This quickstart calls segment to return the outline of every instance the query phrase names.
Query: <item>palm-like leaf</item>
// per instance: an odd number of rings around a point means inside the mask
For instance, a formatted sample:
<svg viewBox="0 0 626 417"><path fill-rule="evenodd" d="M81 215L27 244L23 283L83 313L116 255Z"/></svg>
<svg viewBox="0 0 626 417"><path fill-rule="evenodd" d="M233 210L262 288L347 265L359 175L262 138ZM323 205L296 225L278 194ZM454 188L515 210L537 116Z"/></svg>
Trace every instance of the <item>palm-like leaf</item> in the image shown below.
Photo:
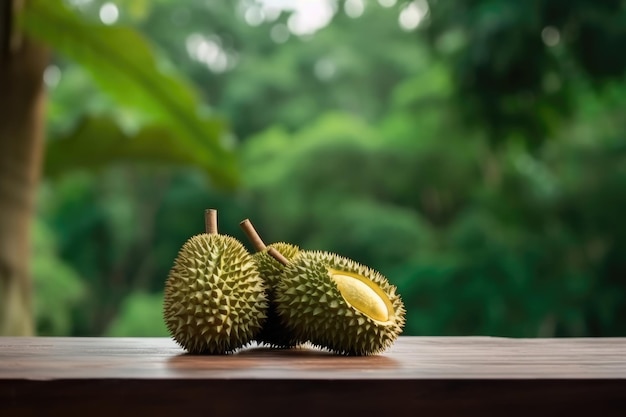
<svg viewBox="0 0 626 417"><path fill-rule="evenodd" d="M207 171L217 183L226 186L232 186L238 181L234 155L225 145L224 122L213 116L202 115L200 103L193 90L182 78L171 70L167 73L160 69L155 56L148 42L137 32L129 28L103 25L86 21L68 10L60 0L31 0L22 14L21 23L26 33L41 40L63 55L75 61L88 70L96 82L121 105L136 108L153 117L166 131L151 137L141 132L141 144L129 143L121 146L125 149L134 149L127 156L158 156L165 159L168 154L155 148L164 147L172 151L173 161L197 165ZM160 140L168 136L165 144ZM86 137L81 140L92 140L96 139ZM85 157L75 152L77 158ZM109 140L108 144L121 138Z"/></svg>

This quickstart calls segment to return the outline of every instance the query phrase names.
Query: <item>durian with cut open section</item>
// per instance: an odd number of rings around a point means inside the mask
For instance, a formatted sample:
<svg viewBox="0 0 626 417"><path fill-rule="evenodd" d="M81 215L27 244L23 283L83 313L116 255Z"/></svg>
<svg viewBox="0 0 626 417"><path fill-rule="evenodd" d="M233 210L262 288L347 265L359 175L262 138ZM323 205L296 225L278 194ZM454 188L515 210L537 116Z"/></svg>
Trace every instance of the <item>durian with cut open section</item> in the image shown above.
<svg viewBox="0 0 626 417"><path fill-rule="evenodd" d="M314 345L328 349L339 354L354 355L366 355L379 353L390 347L401 333L405 322L405 308L395 286L391 285L385 277L377 271L351 260L329 252L313 251L302 251L290 260L282 259L285 267L275 289L275 304L283 324L299 339L309 341ZM272 248L267 253L280 259Z"/></svg>

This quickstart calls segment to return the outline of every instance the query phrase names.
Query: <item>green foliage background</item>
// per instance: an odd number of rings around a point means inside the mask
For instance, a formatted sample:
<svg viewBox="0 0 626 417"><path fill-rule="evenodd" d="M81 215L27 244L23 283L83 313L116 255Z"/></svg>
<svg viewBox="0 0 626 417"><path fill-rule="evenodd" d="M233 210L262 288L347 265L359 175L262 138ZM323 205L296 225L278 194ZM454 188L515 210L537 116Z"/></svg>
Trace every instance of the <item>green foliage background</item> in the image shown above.
<svg viewBox="0 0 626 417"><path fill-rule="evenodd" d="M409 312L405 335L591 336L626 336L626 200L626 55L617 52L626 42L626 7L622 1L528 2L489 0L395 2L390 8L368 0L360 17L350 17L344 1L334 2L336 13L328 25L311 35L271 38L289 25L290 11L248 25L245 12L260 6L252 0L235 2L119 0L116 26L104 26L98 18L104 0L81 1L46 2L25 19L25 26L56 48L54 65L61 77L50 85L46 179L41 189L33 266L39 334L53 335L166 336L161 317L161 292L170 266L184 240L203 230L203 209L218 207L221 231L244 240L237 223L249 216L267 242L288 241L309 249L331 250L382 271L400 290ZM407 6L428 10L417 28L404 31L397 22ZM219 55L222 67L194 56L193 42ZM47 13L72 22L57 32ZM557 30L560 38L553 46L546 44L546 28Z"/></svg>

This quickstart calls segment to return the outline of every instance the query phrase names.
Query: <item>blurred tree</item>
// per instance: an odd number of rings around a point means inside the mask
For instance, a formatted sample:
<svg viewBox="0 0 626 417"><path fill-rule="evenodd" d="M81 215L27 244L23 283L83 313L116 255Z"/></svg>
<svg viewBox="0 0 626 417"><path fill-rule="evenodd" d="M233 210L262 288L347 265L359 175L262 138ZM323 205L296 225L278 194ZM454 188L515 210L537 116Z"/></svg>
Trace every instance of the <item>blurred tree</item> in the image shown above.
<svg viewBox="0 0 626 417"><path fill-rule="evenodd" d="M32 38L77 61L90 72L94 80L122 106L134 108L142 116L128 132L119 127L115 120L99 119L82 122L65 137L50 144L49 150L58 162L49 166L53 172L81 167L96 167L116 161L142 158L146 160L193 165L203 169L219 185L233 187L237 177L232 150L226 148L223 122L205 111L191 89L171 67L156 59L150 46L132 29L108 26L85 21L67 9L61 0L9 0L0 6L0 166L0 302L0 334L31 334L33 330L31 307L31 283L27 272L29 227L33 211L33 200L41 167L43 135L44 73L49 62L46 49Z"/></svg>
<svg viewBox="0 0 626 417"><path fill-rule="evenodd" d="M385 114L392 90L400 81L423 68L428 60L427 44L408 35L398 24L398 8L380 8L372 2L358 18L352 18L331 2L318 2L317 17L300 16L288 7L282 8L277 3L252 1L208 2L201 0L178 1L163 0L154 3L146 14L140 18L138 24L149 37L159 44L177 65L194 79L206 96L211 98L217 108L232 121L234 131L243 140L277 122L292 132L320 117L326 110L337 110L359 115L369 120L379 119ZM299 19L310 25L319 24L317 29L293 29ZM325 11L330 14L328 26L317 22Z"/></svg>
<svg viewBox="0 0 626 417"><path fill-rule="evenodd" d="M622 0L574 0L515 1L501 0L466 0L457 2L433 1L428 2L430 14L427 32L434 51L450 63L454 76L455 90L459 105L471 125L481 128L486 125L491 142L502 142L514 136L536 146L556 133L556 129L563 117L571 114L573 88L583 80L600 87L613 80L623 80L626 68L626 54L616 53L626 42L626 6Z"/></svg>
<svg viewBox="0 0 626 417"><path fill-rule="evenodd" d="M34 197L39 178L41 155L43 151L43 130L44 102L43 73L48 60L48 54L46 48L21 32L16 20L21 2L5 1L0 4L0 334L30 335L33 331L31 305L31 284L28 272L30 221L34 211Z"/></svg>

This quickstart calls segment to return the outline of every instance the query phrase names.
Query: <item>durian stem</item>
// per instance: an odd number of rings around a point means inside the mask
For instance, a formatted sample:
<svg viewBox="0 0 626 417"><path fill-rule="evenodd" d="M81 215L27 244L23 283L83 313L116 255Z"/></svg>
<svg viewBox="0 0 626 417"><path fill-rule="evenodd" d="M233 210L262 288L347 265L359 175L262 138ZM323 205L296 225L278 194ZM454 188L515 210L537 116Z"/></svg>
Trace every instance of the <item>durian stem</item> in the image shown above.
<svg viewBox="0 0 626 417"><path fill-rule="evenodd" d="M284 265L287 266L289 263L288 259L283 256L279 251L272 247L271 246L268 250L268 254L278 261L279 262Z"/></svg>
<svg viewBox="0 0 626 417"><path fill-rule="evenodd" d="M218 234L217 211L218 210L212 209L205 209L205 230L207 234Z"/></svg>
<svg viewBox="0 0 626 417"><path fill-rule="evenodd" d="M258 252L263 252L266 248L265 244L257 232L252 224L249 219L246 219L240 222L240 226L253 246Z"/></svg>

